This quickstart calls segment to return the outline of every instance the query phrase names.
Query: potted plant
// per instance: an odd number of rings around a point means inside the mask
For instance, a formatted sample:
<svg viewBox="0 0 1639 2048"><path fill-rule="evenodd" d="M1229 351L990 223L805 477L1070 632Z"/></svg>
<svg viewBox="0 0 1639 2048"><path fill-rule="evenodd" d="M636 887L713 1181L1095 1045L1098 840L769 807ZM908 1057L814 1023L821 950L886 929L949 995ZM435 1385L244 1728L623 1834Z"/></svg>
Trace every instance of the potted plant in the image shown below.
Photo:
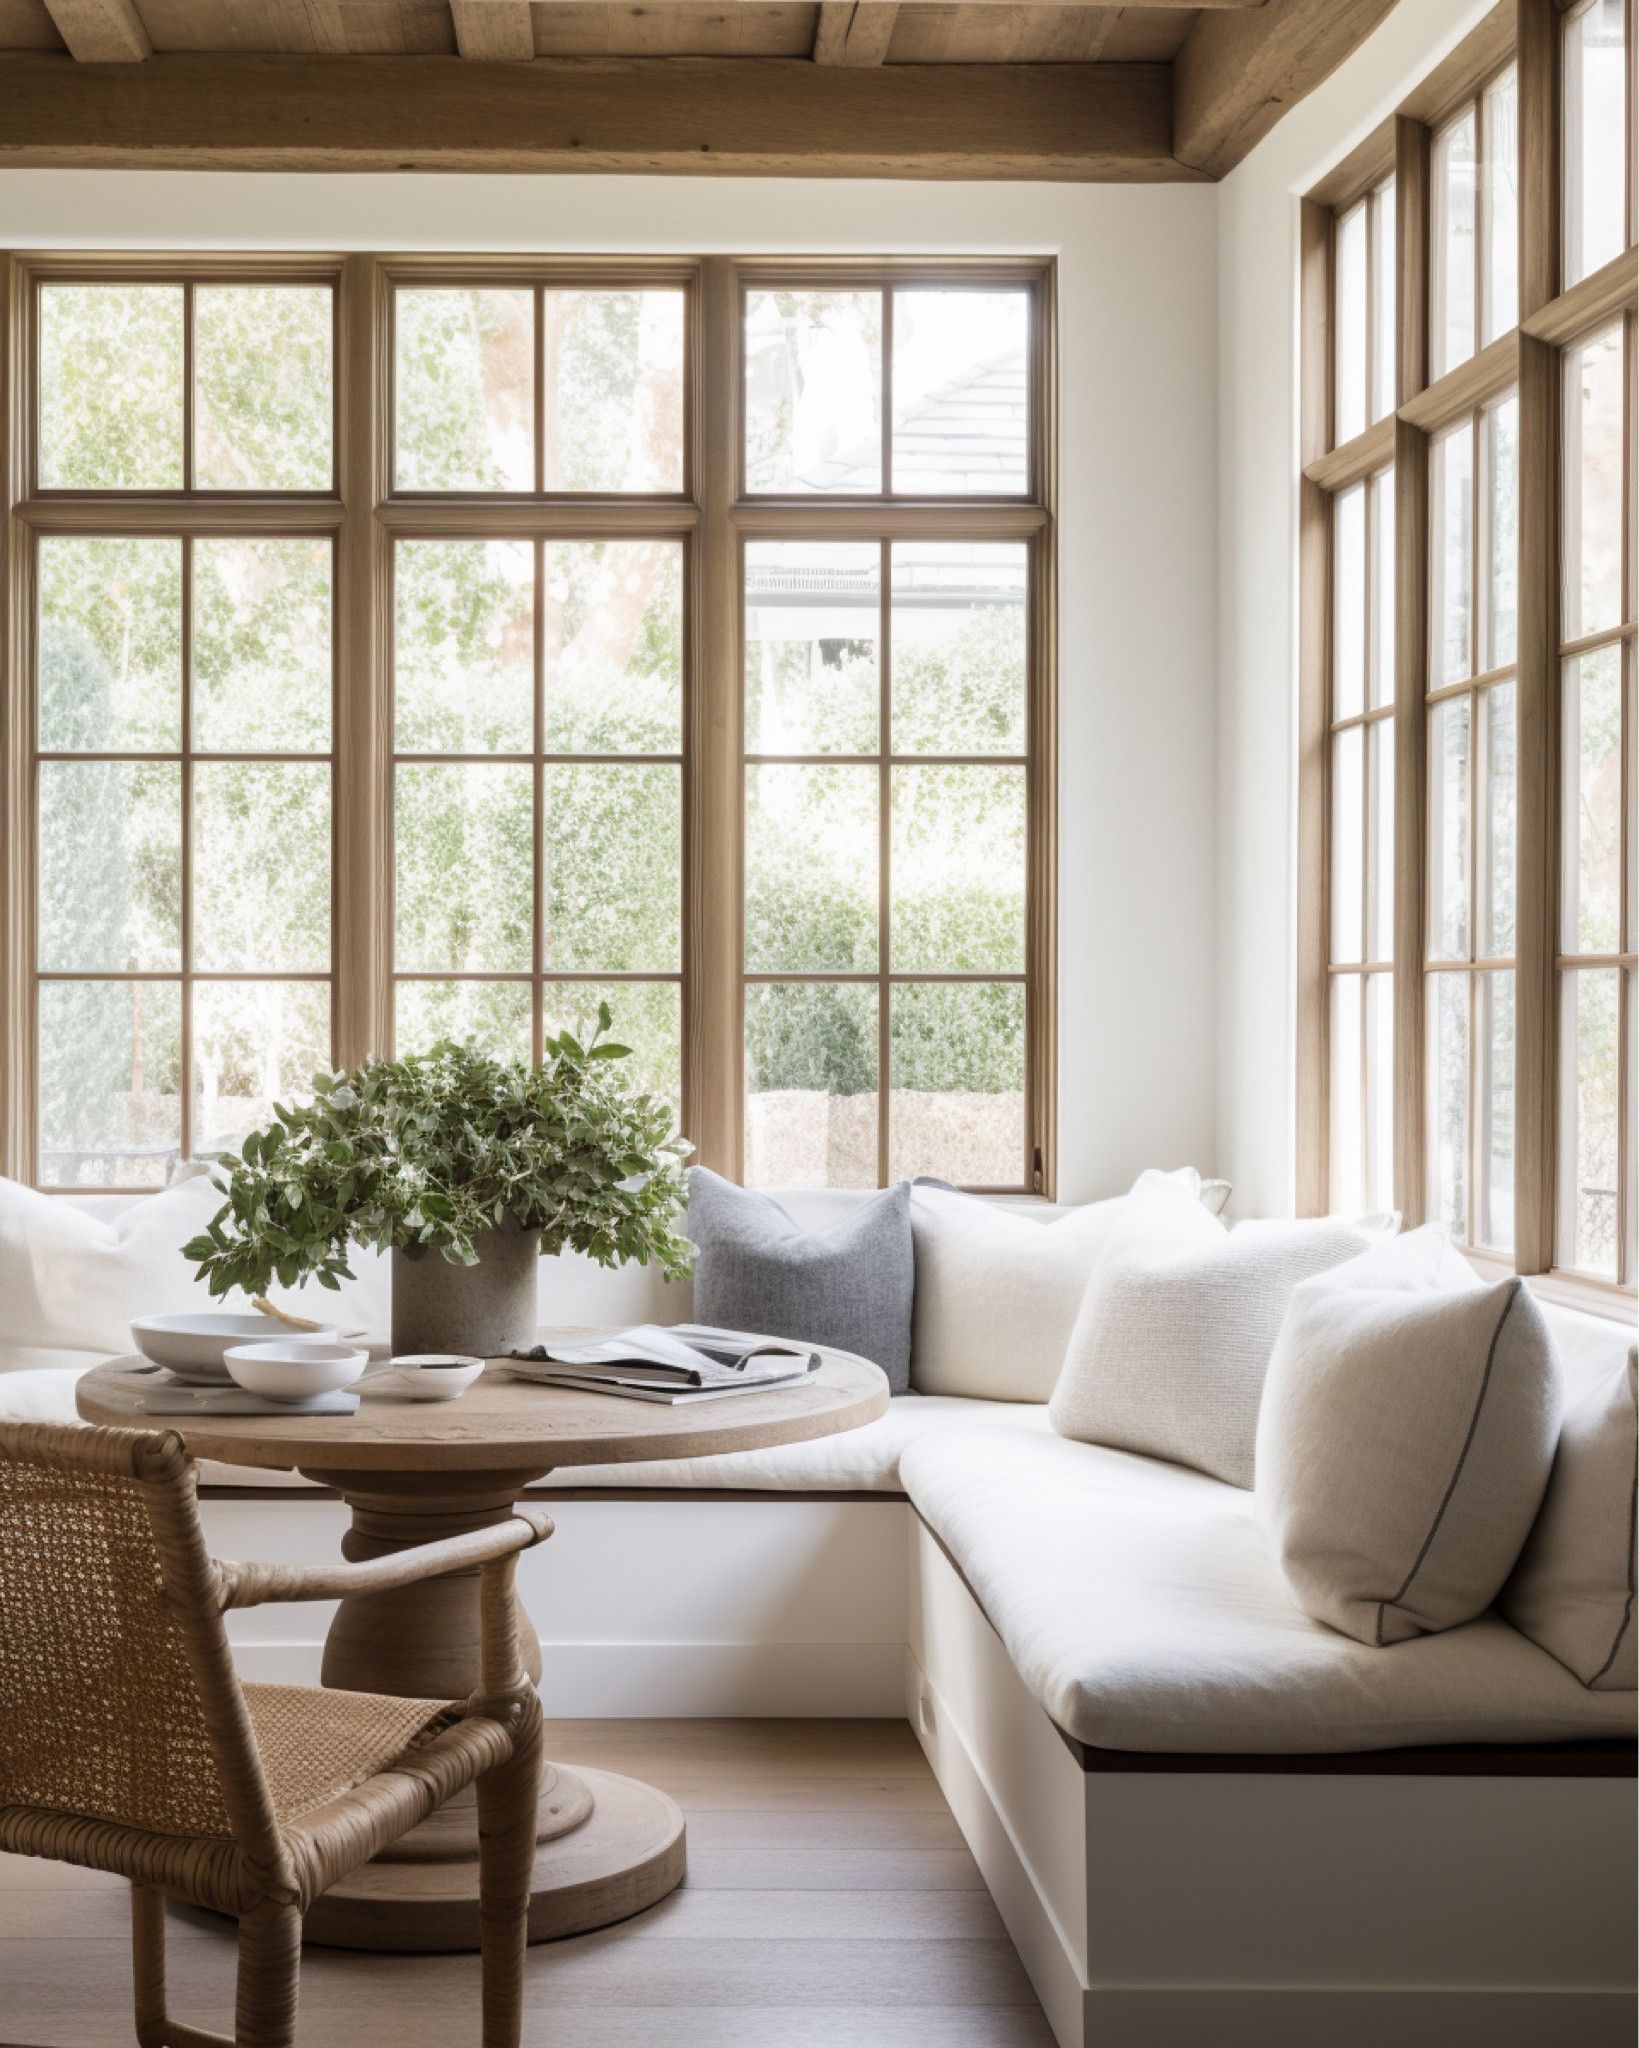
<svg viewBox="0 0 1639 2048"><path fill-rule="evenodd" d="M394 1354L454 1351L494 1357L534 1343L537 1323L536 1258L570 1246L604 1265L657 1261L669 1278L686 1274L693 1250L677 1228L685 1197L682 1161L688 1152L663 1101L631 1088L618 1069L630 1049L606 1039L611 1011L602 1004L597 1035L585 1047L567 1032L546 1040L542 1064L492 1059L468 1045L443 1040L423 1055L367 1061L351 1071L314 1076L312 1102L276 1109L272 1123L217 1160L217 1183L227 1199L207 1230L183 1247L216 1297L238 1287L253 1295L312 1276L330 1290L349 1277L348 1249L365 1245L391 1254Z"/></svg>

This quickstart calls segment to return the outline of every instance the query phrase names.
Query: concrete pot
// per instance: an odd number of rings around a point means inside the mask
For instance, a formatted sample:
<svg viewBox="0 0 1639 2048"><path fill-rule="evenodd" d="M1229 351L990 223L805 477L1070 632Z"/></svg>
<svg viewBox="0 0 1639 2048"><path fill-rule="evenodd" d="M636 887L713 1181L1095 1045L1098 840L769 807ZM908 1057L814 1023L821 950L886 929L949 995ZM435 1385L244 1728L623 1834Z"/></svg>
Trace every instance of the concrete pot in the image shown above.
<svg viewBox="0 0 1639 2048"><path fill-rule="evenodd" d="M470 1267L450 1264L436 1250L418 1258L396 1247L392 1253L391 1343L394 1355L444 1353L497 1357L532 1346L537 1341L539 1231L526 1231L509 1222L474 1239L479 1264Z"/></svg>

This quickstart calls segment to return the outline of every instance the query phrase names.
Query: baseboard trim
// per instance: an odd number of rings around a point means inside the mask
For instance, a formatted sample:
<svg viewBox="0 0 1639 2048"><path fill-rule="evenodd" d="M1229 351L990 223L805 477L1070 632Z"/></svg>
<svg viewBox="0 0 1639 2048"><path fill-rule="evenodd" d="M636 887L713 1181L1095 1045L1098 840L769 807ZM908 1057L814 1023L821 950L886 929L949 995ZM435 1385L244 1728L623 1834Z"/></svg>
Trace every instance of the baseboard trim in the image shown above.
<svg viewBox="0 0 1639 2048"><path fill-rule="evenodd" d="M1617 1991L1450 1989L1204 1986L1187 1988L1098 1987L1085 1995L1085 2041L1107 2048L1269 2048L1272 2043L1323 2043L1329 2048L1494 2048L1543 2048L1546 2043L1575 2044L1575 2048L1631 2048L1634 2035L1634 1998Z"/></svg>

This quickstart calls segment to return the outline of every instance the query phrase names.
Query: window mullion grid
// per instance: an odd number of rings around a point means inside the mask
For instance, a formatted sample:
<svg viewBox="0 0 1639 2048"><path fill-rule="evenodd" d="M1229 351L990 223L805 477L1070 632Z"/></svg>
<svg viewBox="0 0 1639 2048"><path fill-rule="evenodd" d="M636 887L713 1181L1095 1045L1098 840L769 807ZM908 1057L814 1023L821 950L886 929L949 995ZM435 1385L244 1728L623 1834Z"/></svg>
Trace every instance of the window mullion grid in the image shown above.
<svg viewBox="0 0 1639 2048"><path fill-rule="evenodd" d="M878 802L878 982L877 1055L878 1065L877 1169L878 1185L888 1186L892 1154L891 1113L892 1018L890 1000L892 905L892 687L891 683L892 543L882 540L879 555ZM885 294L885 308L891 308L891 294Z"/></svg>
<svg viewBox="0 0 1639 2048"><path fill-rule="evenodd" d="M179 1118L181 1159L193 1157L193 1049L194 889L193 862L194 826L193 695L194 675L194 536L190 531L181 540L180 815L180 1089ZM189 308L191 316L192 290L189 286Z"/></svg>
<svg viewBox="0 0 1639 2048"><path fill-rule="evenodd" d="M546 590L544 568L546 540L538 534L532 542L533 605L532 610L532 763L530 1053L532 1064L540 1065L544 1052L545 886L545 642L544 617ZM544 429L541 412L543 323L542 286L535 287L537 404L535 459L538 484L544 473Z"/></svg>

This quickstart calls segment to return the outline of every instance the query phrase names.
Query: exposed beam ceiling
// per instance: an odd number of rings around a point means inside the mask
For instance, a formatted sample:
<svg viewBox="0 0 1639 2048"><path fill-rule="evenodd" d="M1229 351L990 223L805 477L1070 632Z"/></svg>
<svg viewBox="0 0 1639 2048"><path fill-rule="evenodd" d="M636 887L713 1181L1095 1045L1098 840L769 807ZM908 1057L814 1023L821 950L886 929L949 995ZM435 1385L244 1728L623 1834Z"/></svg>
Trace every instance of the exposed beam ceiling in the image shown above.
<svg viewBox="0 0 1639 2048"><path fill-rule="evenodd" d="M882 64L886 57L899 7L891 0L822 0L818 13L813 55L815 63L863 66Z"/></svg>
<svg viewBox="0 0 1639 2048"><path fill-rule="evenodd" d="M458 51L464 59L519 61L533 59L535 52L530 0L450 0Z"/></svg>
<svg viewBox="0 0 1639 2048"><path fill-rule="evenodd" d="M143 23L132 0L46 0L47 9L71 55L78 61L96 63L143 61L152 55L152 46Z"/></svg>

